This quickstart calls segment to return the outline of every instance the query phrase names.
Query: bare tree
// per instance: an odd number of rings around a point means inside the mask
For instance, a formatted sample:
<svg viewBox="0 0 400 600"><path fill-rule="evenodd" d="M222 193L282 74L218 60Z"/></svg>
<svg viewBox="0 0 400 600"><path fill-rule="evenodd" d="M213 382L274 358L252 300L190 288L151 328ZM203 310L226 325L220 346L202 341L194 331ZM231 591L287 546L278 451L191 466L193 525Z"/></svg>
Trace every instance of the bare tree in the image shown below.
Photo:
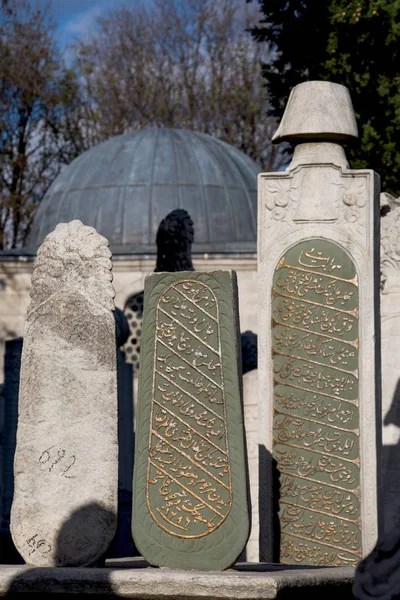
<svg viewBox="0 0 400 600"><path fill-rule="evenodd" d="M261 61L269 60L263 47L252 40L247 30L258 22L259 15L257 7L247 5L241 0L155 0L151 5L128 5L111 10L104 16L97 19L96 28L88 40L77 42L77 64L83 86L86 111L86 146L113 136L150 125L155 126L181 127L212 134L239 148L268 170L280 168L285 159L269 144L276 124L268 115L268 97L261 73Z"/></svg>
<svg viewBox="0 0 400 600"><path fill-rule="evenodd" d="M2 0L0 7L0 249L16 247L25 241L36 208L52 180L58 172L63 161L68 161L74 153L71 142L76 133L67 142L65 136L66 114L76 101L78 90L76 80L72 72L65 69L55 45L53 27L45 10L34 8L29 0Z"/></svg>
<svg viewBox="0 0 400 600"><path fill-rule="evenodd" d="M39 8L30 0L0 0L0 249L19 247L25 242L38 204L62 166L94 144L110 137L150 125L186 128L215 135L245 152L267 170L279 168L286 159L269 143L276 123L268 114L269 103L259 64L268 60L263 46L253 41L247 30L258 23L258 9L239 0L153 0L152 4L131 4L111 10L98 20L92 36L76 43L76 62L70 70L65 67L55 40L55 32L47 11Z"/></svg>

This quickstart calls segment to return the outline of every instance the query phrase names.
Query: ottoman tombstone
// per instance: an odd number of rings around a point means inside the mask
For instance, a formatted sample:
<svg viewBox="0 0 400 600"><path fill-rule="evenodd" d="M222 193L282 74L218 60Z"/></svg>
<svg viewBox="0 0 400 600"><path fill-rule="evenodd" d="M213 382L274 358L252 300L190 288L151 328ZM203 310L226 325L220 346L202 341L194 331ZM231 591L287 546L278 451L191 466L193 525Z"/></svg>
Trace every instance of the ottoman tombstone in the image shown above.
<svg viewBox="0 0 400 600"><path fill-rule="evenodd" d="M84 226L79 220L60 225L46 239L38 251L32 278L31 300L25 329L20 380L19 415L14 469L15 489L11 515L11 532L15 545L26 562L39 566L82 566L95 564L105 552L115 533L117 504L118 445L117 436L117 397L114 307L110 252L107 241L92 228Z"/></svg>
<svg viewBox="0 0 400 600"><path fill-rule="evenodd" d="M232 273L217 271L208 273L185 272L153 274L147 278L145 288L145 304L137 421L132 524L135 543L142 554L151 564L175 568L208 570L223 569L233 564L244 548L249 535L249 512L243 417L239 378L240 374L236 276Z"/></svg>
<svg viewBox="0 0 400 600"><path fill-rule="evenodd" d="M259 179L259 257L260 294L259 369L262 438L276 465L279 476L279 533L267 548L265 559L275 558L287 564L332 565L354 565L374 546L378 530L377 479L377 452L380 446L379 287L379 180L371 170L349 170L341 143L358 135L348 90L342 86L326 82L306 82L293 89L275 141L289 140L296 145L292 162L284 173L260 174ZM272 491L272 463L267 488Z"/></svg>

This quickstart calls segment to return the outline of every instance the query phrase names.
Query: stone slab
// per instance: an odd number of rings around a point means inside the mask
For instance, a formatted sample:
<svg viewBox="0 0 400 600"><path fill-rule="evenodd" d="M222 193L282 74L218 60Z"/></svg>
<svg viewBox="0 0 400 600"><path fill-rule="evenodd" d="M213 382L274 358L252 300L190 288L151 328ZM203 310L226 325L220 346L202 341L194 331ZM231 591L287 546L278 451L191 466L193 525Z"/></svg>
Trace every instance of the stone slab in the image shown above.
<svg viewBox="0 0 400 600"><path fill-rule="evenodd" d="M146 280L136 436L132 529L135 542L142 555L152 564L177 568L206 570L227 568L233 564L243 550L249 535L249 498L240 374L240 357L236 275L232 272L217 271L205 273L188 272L152 274Z"/></svg>
<svg viewBox="0 0 400 600"><path fill-rule="evenodd" d="M400 351L400 258L398 242L400 235L400 199L392 197L388 194L381 193L381 208L385 210L381 220L381 318L382 340L382 415L383 437L383 499L384 531L390 534L394 528L399 530L400 523L400 367L398 358Z"/></svg>
<svg viewBox="0 0 400 600"><path fill-rule="evenodd" d="M11 533L17 549L27 563L39 566L82 566L94 564L102 557L114 536L116 526L118 470L117 407L117 382L114 307L110 252L107 240L79 221L60 225L46 239L38 251L32 278L31 300L25 329L20 378L19 415L14 469L15 489L11 515Z"/></svg>
<svg viewBox="0 0 400 600"><path fill-rule="evenodd" d="M107 561L105 568L51 568L30 568L22 566L0 566L0 597L24 597L33 593L46 593L46 598L83 595L99 598L129 598L137 600L244 600L294 599L304 597L309 599L332 598L352 599L351 589L354 579L354 569L350 567L313 569L289 569L269 564L239 564L235 570L208 573L151 568L139 560L128 559L123 562Z"/></svg>

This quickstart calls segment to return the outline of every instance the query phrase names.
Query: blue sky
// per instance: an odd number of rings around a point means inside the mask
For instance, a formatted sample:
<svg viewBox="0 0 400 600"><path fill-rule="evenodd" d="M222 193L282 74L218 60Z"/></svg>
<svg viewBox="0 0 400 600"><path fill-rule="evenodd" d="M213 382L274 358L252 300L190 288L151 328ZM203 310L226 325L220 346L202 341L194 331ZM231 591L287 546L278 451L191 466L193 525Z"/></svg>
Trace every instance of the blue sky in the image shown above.
<svg viewBox="0 0 400 600"><path fill-rule="evenodd" d="M33 6L39 5L43 7L50 3L50 13L59 31L59 41L62 46L66 46L68 43L73 42L76 37L84 36L86 32L90 31L91 26L96 17L105 12L108 8L112 8L124 4L135 4L138 0L51 0L30 0Z"/></svg>

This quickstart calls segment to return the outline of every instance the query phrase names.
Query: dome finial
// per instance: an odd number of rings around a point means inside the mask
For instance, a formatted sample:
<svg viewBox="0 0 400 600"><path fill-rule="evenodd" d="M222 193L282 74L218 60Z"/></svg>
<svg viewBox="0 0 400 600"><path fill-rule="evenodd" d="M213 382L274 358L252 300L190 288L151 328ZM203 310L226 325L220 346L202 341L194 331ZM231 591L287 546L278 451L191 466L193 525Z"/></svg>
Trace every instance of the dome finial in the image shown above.
<svg viewBox="0 0 400 600"><path fill-rule="evenodd" d="M345 86L327 81L308 81L295 86L291 91L287 105L279 127L272 139L272 143L279 143L283 141L296 142L308 141L323 142L343 142L358 138L358 131L349 91Z"/></svg>

